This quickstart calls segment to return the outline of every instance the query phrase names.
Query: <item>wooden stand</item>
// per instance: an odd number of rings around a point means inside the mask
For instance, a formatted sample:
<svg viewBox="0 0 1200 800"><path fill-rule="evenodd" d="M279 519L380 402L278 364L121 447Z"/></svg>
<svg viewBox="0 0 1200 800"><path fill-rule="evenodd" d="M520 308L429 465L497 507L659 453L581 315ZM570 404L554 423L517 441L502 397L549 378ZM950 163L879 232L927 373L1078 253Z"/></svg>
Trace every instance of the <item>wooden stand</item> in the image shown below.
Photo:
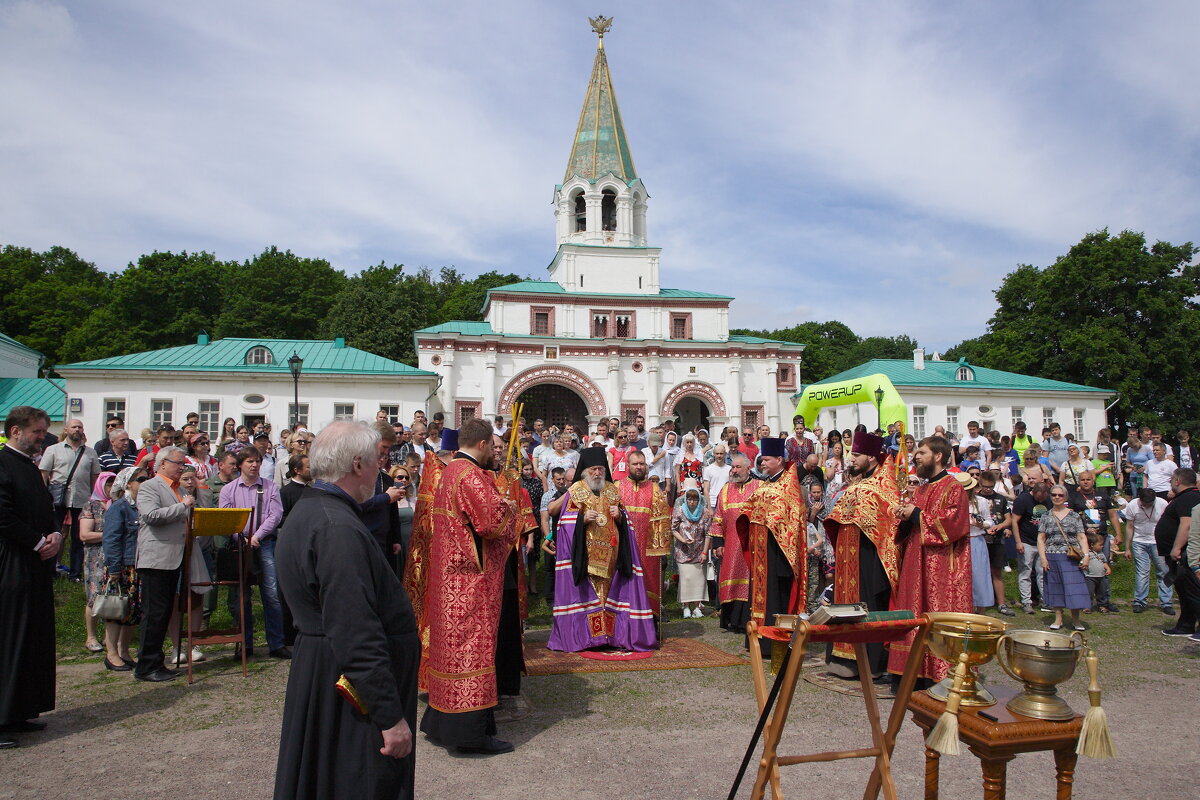
<svg viewBox="0 0 1200 800"><path fill-rule="evenodd" d="M193 664L191 653L194 646L243 642L245 621L240 614L229 628L207 630L201 633L193 631L191 594L193 587L209 586L215 592L218 586L238 586L240 598L245 598L247 589L246 579L251 555L244 537L237 537L233 546L238 548L238 572L236 580L191 581L190 563L196 538L204 536L229 536L244 530L253 509L219 509L193 508L187 520L182 588L179 598L180 608L180 634L176 643L177 662L182 655L181 648L186 652L188 685L193 682ZM247 678L246 647L241 647L243 676ZM182 644L186 636L186 649Z"/></svg>
<svg viewBox="0 0 1200 800"><path fill-rule="evenodd" d="M984 707L959 707L959 737L981 761L983 780L983 797L987 800L1003 800L1006 795L1006 764L1022 752L1053 751L1056 766L1057 800L1068 800L1072 797L1073 776L1077 758L1075 750L1084 718L1077 714L1073 720L1062 722L1041 720L1014 714L1006 709L1006 703L1018 694L1018 688L991 684L988 689L998 698L995 705ZM926 738L945 708L945 704L922 691L913 695L907 704ZM938 800L939 753L926 747L925 776L925 800ZM980 717L981 712L997 717L996 721Z"/></svg>
<svg viewBox="0 0 1200 800"><path fill-rule="evenodd" d="M752 800L762 800L769 781L774 799L782 799L778 767L796 764L855 758L874 758L874 766L864 793L864 800L875 800L881 788L886 800L896 800L896 790L891 771L891 756L908 701L915 683L925 646L929 625L923 616L914 620L895 620L848 625L811 626L804 620L797 620L799 630L781 682L777 703L764 729L764 749L751 796ZM778 756L777 748L785 726L808 642L834 642L850 642L854 644L872 742L871 747L791 756ZM915 629L916 633L905 667L886 729L882 728L866 643L899 641ZM753 681L760 715L767 699L766 671L761 653L760 638L786 642L791 639L790 632L779 628L761 627L752 621L748 626Z"/></svg>

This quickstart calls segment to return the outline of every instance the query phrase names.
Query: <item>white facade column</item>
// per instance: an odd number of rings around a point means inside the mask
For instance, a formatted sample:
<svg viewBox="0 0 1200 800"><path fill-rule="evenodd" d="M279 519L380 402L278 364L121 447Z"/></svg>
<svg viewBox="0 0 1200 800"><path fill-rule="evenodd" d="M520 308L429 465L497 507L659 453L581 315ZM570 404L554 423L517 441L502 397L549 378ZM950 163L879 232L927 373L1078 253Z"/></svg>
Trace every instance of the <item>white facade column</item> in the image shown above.
<svg viewBox="0 0 1200 800"><path fill-rule="evenodd" d="M498 395L497 384L497 354L493 345L488 351L485 357L485 373L482 383L482 398L483 406L482 415L494 415L498 413L507 414L507 411L497 409Z"/></svg>
<svg viewBox="0 0 1200 800"><path fill-rule="evenodd" d="M777 375L777 364L773 361L768 364L766 374L766 400L765 415L772 430L782 430L779 415L779 394L776 381Z"/></svg>
<svg viewBox="0 0 1200 800"><path fill-rule="evenodd" d="M621 370L620 361L616 349L611 349L608 354L607 373L607 381L605 395L606 410L609 416L620 416L621 402Z"/></svg>
<svg viewBox="0 0 1200 800"><path fill-rule="evenodd" d="M585 195L586 211L586 222L587 230L585 239L589 244L603 244L602 217L602 195L598 192L590 192Z"/></svg>
<svg viewBox="0 0 1200 800"><path fill-rule="evenodd" d="M662 401L661 390L661 375L658 357L655 353L647 358L645 369L645 386L646 408L645 416L647 428L655 426L661 422L660 414Z"/></svg>
<svg viewBox="0 0 1200 800"><path fill-rule="evenodd" d="M728 424L738 426L740 430L742 415L742 367L739 354L735 354L730 357L728 368L729 372L729 389L727 396Z"/></svg>
<svg viewBox="0 0 1200 800"><path fill-rule="evenodd" d="M625 244L632 244L634 240L633 233L633 200L631 196L623 194L616 198L616 225L618 236L618 243Z"/></svg>
<svg viewBox="0 0 1200 800"><path fill-rule="evenodd" d="M443 411L447 412L449 417L454 418L455 412L455 402L457 395L457 377L452 343L449 347L443 349L441 354L442 364L438 371L443 376L439 394ZM459 420L453 418L453 424L448 426L453 428Z"/></svg>

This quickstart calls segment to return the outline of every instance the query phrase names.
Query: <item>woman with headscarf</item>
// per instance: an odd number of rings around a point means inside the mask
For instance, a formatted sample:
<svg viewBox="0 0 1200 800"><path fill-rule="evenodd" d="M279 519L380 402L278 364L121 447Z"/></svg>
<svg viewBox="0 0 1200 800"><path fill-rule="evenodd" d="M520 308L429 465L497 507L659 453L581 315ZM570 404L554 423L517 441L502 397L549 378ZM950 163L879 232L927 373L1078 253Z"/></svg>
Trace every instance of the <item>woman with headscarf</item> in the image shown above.
<svg viewBox="0 0 1200 800"><path fill-rule="evenodd" d="M117 476L115 472L105 471L99 474L93 485L93 492L80 513L80 539L83 545L83 576L86 589L86 600L84 609L86 632L86 650L95 653L101 652L105 647L97 640L96 621L91 612L93 600L104 584L104 561L102 543L104 516L111 502L110 487Z"/></svg>
<svg viewBox="0 0 1200 800"><path fill-rule="evenodd" d="M675 504L672 516L671 527L674 540L674 556L679 572L679 596L684 618L701 618L704 614L703 602L707 594L705 563L710 545L710 532L713 516L712 508L703 501L699 484L694 478L688 477L683 484L683 492Z"/></svg>
<svg viewBox="0 0 1200 800"><path fill-rule="evenodd" d="M141 481L145 479L144 471L136 467L129 467L118 473L109 490L112 501L104 515L102 542L105 582L114 581L130 600L130 612L124 621L105 621L105 667L109 670L126 672L132 670L134 662L128 651L134 630L140 619L139 587L135 567L139 521L136 500Z"/></svg>
<svg viewBox="0 0 1200 800"><path fill-rule="evenodd" d="M682 487L690 480L699 485L703 478L703 457L696 445L696 437L691 433L686 433L683 438L681 447L674 462L676 485Z"/></svg>

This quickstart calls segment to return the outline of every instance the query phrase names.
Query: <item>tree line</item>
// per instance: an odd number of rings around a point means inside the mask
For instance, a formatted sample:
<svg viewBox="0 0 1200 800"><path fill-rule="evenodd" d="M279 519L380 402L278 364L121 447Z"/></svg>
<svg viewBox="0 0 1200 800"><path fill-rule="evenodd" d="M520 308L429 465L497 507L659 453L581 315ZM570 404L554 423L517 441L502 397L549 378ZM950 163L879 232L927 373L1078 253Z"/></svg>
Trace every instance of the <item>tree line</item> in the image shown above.
<svg viewBox="0 0 1200 800"><path fill-rule="evenodd" d="M105 272L65 247L54 247L42 253L9 244L0 251L0 331L46 354L49 365L190 344L201 329L217 338L235 336L302 339L344 337L349 345L414 365L413 331L451 320L480 320L486 290L523 278L491 271L469 280L453 268L406 270L404 266L381 263L349 276L323 259L305 258L272 246L247 261L220 261L212 253L154 252L116 273ZM1200 347L1200 265L1192 263L1198 251L1193 244L1147 243L1144 234L1127 230L1113 236L1105 229L1087 235L1049 266L1019 265L996 288L997 308L982 335L948 348L943 357L981 366L1114 390L1119 396L1109 418L1120 429L1131 423L1200 430L1200 372L1193 367ZM919 343L907 335L860 337L841 321L805 322L776 331L739 329L732 332L805 343L804 382L814 383L872 358L908 359Z"/></svg>

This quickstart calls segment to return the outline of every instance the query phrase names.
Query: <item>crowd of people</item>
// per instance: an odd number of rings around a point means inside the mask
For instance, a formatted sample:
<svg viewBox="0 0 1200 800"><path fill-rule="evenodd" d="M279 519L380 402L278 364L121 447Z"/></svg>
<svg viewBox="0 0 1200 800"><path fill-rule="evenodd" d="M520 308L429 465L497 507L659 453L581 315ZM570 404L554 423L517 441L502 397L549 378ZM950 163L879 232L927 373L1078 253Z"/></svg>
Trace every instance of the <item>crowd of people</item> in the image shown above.
<svg viewBox="0 0 1200 800"><path fill-rule="evenodd" d="M1080 613L1116 613L1125 598L1135 613L1154 605L1174 618L1174 590L1182 610L1164 634L1200 639L1200 537L1187 536L1192 519L1200 517L1196 448L1184 430L1169 445L1153 428L1132 429L1123 446L1102 430L1089 448L1050 424L1036 440L1018 423L1007 437L971 422L962 436L939 428L919 442L897 422L886 431L809 429L800 415L786 433L765 427L679 430L671 418L649 428L642 417L557 426L540 419L472 419L451 430L441 413L418 412L408 425L379 415L373 424L333 422L318 435L299 425L273 441L268 423L248 427L226 420L216 441L191 416L180 430L167 425L132 438L122 417L109 418L101 443L90 448L81 420L69 419L56 437L44 412L23 406L8 413L0 465L0 748L17 745L11 734L39 729L38 714L53 707L53 574L86 584L86 648L104 655L103 668L153 682L175 679L180 662L205 660L201 649L185 650L181 615L199 632L217 609L216 580L226 551L243 540L253 553L270 657L307 659L293 674L324 675L337 666L328 641L373 648L373 657L332 677L357 714L337 723L365 742L364 719L383 735L382 756L410 764L373 777L410 785L416 685L429 692L429 709L420 727L433 742L468 753L507 753L513 746L495 737L498 722L520 718L521 630L528 594L542 593L553 610L550 648L644 650L659 647L665 592L675 585L683 618L719 617L721 628L744 636L748 623L830 602L864 602L873 609L1053 612L1050 629L1083 628ZM319 699L289 688L278 788L286 795L312 766L301 755L317 745L307 725ZM227 542L206 541L184 565L185 520L195 507L251 508L250 522ZM236 655L253 656L251 600L232 587L226 598L230 615L246 624ZM1108 579L1117 556L1135 564L1133 597L1115 599ZM901 644L870 654L878 678L899 673L907 654ZM836 643L826 656L831 673L854 678L857 666ZM98 597L127 597L122 616L98 618L90 612ZM21 675L49 663L49 686L26 687ZM354 540L353 558L329 538L333 529ZM1006 597L1004 574L1016 568L1018 596ZM930 657L921 677L940 678L946 667ZM356 587L336 603L318 587ZM178 602L187 574L194 594ZM392 598L383 613L371 598Z"/></svg>

